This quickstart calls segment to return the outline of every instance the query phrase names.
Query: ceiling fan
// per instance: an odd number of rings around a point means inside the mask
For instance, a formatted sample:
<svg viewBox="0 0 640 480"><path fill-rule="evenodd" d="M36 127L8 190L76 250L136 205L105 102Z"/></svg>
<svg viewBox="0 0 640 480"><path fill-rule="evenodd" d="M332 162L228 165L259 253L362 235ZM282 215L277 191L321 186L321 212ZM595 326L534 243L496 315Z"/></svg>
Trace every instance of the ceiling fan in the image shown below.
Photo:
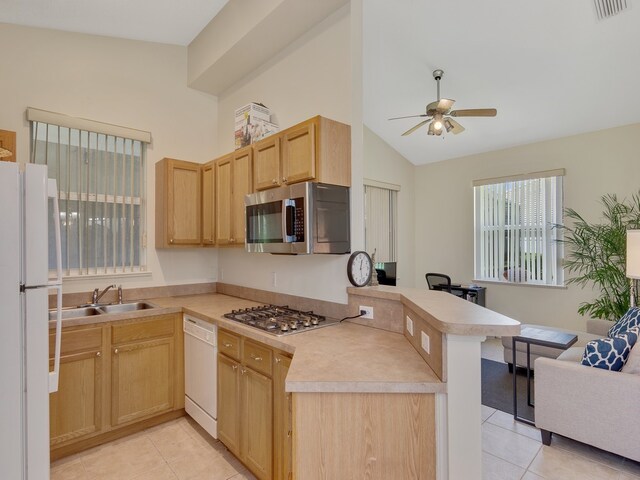
<svg viewBox="0 0 640 480"><path fill-rule="evenodd" d="M402 136L406 136L412 133L428 123L429 123L427 134L439 136L445 131L457 134L462 132L466 129L451 117L495 117L498 111L492 108L486 109L477 109L451 110L455 100L448 99L440 97L440 81L444 74L444 70L438 69L433 71L433 76L437 83L437 101L431 103L427 105L425 114L407 116L390 118L389 120L393 120L409 118L426 117L426 119L403 133Z"/></svg>

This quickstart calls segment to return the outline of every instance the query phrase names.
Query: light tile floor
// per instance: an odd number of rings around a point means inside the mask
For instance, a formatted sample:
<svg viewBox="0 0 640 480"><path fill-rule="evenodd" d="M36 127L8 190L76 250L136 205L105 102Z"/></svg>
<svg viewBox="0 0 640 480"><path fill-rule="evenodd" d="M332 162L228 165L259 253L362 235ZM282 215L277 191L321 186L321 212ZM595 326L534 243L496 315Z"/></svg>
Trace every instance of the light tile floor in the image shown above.
<svg viewBox="0 0 640 480"><path fill-rule="evenodd" d="M255 478L222 444L211 437L188 416L178 419L54 462L51 466L51 480L221 480L247 480Z"/></svg>
<svg viewBox="0 0 640 480"><path fill-rule="evenodd" d="M540 434L538 429L513 420L513 415L482 405L483 480L611 480L640 480L640 464L624 458L557 435L553 435L551 446L541 445ZM482 345L482 357L503 363L503 353L501 339L490 337Z"/></svg>
<svg viewBox="0 0 640 480"><path fill-rule="evenodd" d="M242 480L255 478L219 441L215 441L189 417L184 417L130 436L54 462L51 468L51 480ZM552 436L552 444L548 447L541 444L539 430L513 420L511 415L488 407L482 406L483 480L640 480L640 464L557 435ZM490 338L482 344L482 357L503 362L500 339Z"/></svg>

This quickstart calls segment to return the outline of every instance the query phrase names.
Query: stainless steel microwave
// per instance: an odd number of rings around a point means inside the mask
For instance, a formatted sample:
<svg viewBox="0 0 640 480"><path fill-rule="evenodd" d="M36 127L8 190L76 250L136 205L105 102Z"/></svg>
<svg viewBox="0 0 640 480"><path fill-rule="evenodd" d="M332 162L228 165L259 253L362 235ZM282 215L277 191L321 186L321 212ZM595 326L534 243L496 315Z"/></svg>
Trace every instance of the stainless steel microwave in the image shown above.
<svg viewBox="0 0 640 480"><path fill-rule="evenodd" d="M310 182L305 182L245 195L246 232L245 237L245 247L248 252L262 252L278 254L342 254L350 252L350 208L348 187Z"/></svg>

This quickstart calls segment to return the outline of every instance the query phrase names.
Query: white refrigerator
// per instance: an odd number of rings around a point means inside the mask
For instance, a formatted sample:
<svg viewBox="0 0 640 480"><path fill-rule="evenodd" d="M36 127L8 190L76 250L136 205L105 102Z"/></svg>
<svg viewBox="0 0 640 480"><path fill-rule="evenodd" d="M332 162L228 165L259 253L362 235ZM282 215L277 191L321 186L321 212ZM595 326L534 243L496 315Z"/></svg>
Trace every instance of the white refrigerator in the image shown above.
<svg viewBox="0 0 640 480"><path fill-rule="evenodd" d="M49 480L49 393L57 391L60 356L60 329L61 285L59 215L55 181L48 180L47 167L40 165L22 165L0 161L0 478L9 480ZM55 353L51 369L49 357L49 326L48 297L50 289L56 289L58 314L56 320ZM54 215L56 245L54 250L56 278L50 279L49 272L48 222L50 213Z"/></svg>

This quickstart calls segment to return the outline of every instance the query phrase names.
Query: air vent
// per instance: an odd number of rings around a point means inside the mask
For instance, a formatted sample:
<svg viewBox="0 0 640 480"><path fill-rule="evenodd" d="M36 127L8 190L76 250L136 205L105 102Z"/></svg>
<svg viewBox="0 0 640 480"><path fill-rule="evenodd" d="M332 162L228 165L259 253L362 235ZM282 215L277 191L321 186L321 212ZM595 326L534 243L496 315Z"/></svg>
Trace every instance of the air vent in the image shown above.
<svg viewBox="0 0 640 480"><path fill-rule="evenodd" d="M628 8L627 0L594 0L594 4L596 13L598 20L603 20L609 18L618 14Z"/></svg>

